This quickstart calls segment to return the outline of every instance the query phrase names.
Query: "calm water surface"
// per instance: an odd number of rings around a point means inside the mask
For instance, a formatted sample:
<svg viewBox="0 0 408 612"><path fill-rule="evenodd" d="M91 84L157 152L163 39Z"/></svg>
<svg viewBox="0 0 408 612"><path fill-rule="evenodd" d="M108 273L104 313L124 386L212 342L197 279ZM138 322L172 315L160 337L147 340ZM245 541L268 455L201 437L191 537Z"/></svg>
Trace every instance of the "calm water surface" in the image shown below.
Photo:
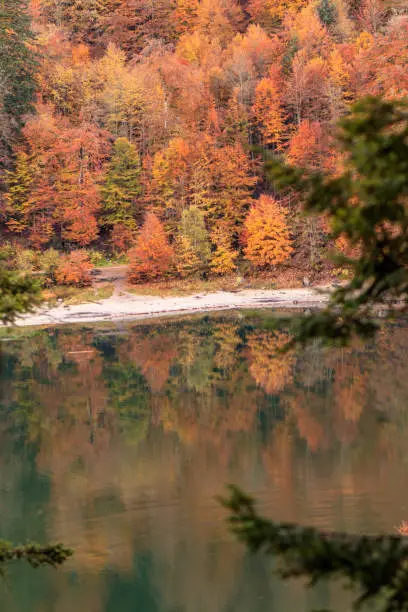
<svg viewBox="0 0 408 612"><path fill-rule="evenodd" d="M260 557L251 557L228 533L224 523L225 514L214 499L230 481L257 495L264 512L273 518L362 533L395 532L395 526L408 517L408 326L391 326L381 332L374 343L334 351L313 346L297 354L276 356L275 351L286 339L285 333L271 331L269 314L252 316L204 317L168 323L93 329L67 328L13 333L1 342L0 435L0 537L14 542L60 540L76 550L74 558L59 571L44 569L34 571L16 564L0 587L0 610L34 612L298 612L331 606L344 610L344 595L338 586L324 585L315 592L305 592L300 583L283 584L272 577L272 562Z"/></svg>

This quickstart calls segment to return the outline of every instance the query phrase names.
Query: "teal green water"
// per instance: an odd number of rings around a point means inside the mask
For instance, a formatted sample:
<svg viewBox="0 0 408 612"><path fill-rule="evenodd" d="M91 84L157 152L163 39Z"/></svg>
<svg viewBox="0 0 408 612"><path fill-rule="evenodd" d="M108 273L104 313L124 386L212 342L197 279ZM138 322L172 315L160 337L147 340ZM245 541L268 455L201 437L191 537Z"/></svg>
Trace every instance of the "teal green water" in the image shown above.
<svg viewBox="0 0 408 612"><path fill-rule="evenodd" d="M393 532L402 520L408 519L408 328L400 324L383 330L374 343L335 350L322 349L315 345L295 354L276 356L276 349L286 341L285 332L271 332L270 315L245 316L232 314L227 317L199 317L167 323L89 329L69 328L13 333L0 342L0 537L14 542L59 540L76 550L73 558L60 570L35 570L15 564L0 586L0 610L32 612L236 612L302 611L334 605L341 610L345 597L338 585L325 585L313 592L305 592L300 583L284 584L273 578L271 561L251 555L227 533L224 512L214 498L232 481L257 496L264 512L276 519L297 521L324 528L366 533Z"/></svg>

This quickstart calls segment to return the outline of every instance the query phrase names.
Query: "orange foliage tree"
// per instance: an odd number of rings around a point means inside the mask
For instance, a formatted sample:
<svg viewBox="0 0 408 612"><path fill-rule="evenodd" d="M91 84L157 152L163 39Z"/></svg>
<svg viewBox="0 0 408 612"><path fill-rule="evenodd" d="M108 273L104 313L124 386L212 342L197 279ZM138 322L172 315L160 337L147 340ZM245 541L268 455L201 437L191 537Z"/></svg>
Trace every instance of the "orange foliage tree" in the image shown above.
<svg viewBox="0 0 408 612"><path fill-rule="evenodd" d="M267 268L282 263L287 260L292 251L291 240L288 226L286 220L286 213L284 209L280 207L276 200L270 196L262 194L258 201L254 204L250 210L244 225L245 229L244 231L246 244L244 251L246 257L256 268Z"/></svg>
<svg viewBox="0 0 408 612"><path fill-rule="evenodd" d="M322 165L325 149L323 142L323 132L320 122L312 122L305 120L301 122L297 131L292 137L290 141L287 153L288 163L310 169L319 169Z"/></svg>
<svg viewBox="0 0 408 612"><path fill-rule="evenodd" d="M108 150L108 134L94 125L85 122L75 126L63 119L54 115L50 107L39 107L39 114L29 119L23 131L25 137L28 156L24 161L30 163L30 180L25 195L24 207L20 206L20 226L27 228L30 243L38 249L51 241L60 246L67 241L84 246L96 239L98 232L96 216L100 208L100 185L104 164ZM13 205L13 201L9 201L9 208ZM10 210L12 220L14 212Z"/></svg>
<svg viewBox="0 0 408 612"><path fill-rule="evenodd" d="M173 13L173 17L175 24L176 31L181 34L193 31L197 22L198 0L176 0L176 7Z"/></svg>
<svg viewBox="0 0 408 612"><path fill-rule="evenodd" d="M152 208L169 227L174 228L175 223L180 220L182 211L186 207L189 189L189 175L191 171L191 150L189 145L183 138L174 138L169 143L166 149L157 153L154 158L152 164L150 182L148 186L148 193Z"/></svg>
<svg viewBox="0 0 408 612"><path fill-rule="evenodd" d="M215 138L207 134L198 137L197 142L193 143L180 138L172 139L167 148L155 155L150 172L145 180L148 197L152 209L173 233L182 216L183 211L192 206L196 206L203 211L208 226L211 230L220 223L229 224L232 231L242 224L251 201L251 192L257 180L252 173L252 165L241 144L219 146Z"/></svg>
<svg viewBox="0 0 408 612"><path fill-rule="evenodd" d="M164 228L157 216L149 212L146 216L145 222L137 237L136 245L130 249L128 253L129 261L129 280L134 283L155 280L162 278L167 275L173 266L174 258L174 252L168 241Z"/></svg>
<svg viewBox="0 0 408 612"><path fill-rule="evenodd" d="M380 95L390 99L401 99L408 96L408 73L407 69L408 55L408 15L397 20L386 34L378 34L367 41L367 48L362 50L357 59L357 67L356 84L360 95Z"/></svg>
<svg viewBox="0 0 408 612"><path fill-rule="evenodd" d="M233 145L213 149L211 161L207 167L208 181L207 195L203 196L203 205L210 228L217 228L220 224L229 225L234 232L241 226L251 202L251 192L257 181L257 177L253 176L253 168L248 156L240 143ZM205 163L201 169L205 173Z"/></svg>
<svg viewBox="0 0 408 612"><path fill-rule="evenodd" d="M62 256L60 262L55 271L55 278L58 284L79 286L83 287L91 284L91 276L90 274L93 266L86 251L78 250Z"/></svg>
<svg viewBox="0 0 408 612"><path fill-rule="evenodd" d="M252 110L256 120L260 124L260 128L266 144L271 144L278 148L281 146L285 135L285 113L282 105L281 76L274 67L267 78L263 78L258 84L256 88L255 101Z"/></svg>

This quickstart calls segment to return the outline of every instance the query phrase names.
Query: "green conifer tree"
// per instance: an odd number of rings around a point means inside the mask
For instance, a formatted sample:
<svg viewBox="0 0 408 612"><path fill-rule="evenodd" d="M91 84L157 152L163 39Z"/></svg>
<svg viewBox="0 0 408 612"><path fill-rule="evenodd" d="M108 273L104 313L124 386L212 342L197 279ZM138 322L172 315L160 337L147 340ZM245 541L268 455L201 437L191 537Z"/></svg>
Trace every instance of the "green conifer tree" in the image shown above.
<svg viewBox="0 0 408 612"><path fill-rule="evenodd" d="M317 7L317 12L320 20L323 25L329 28L335 24L337 20L338 15L336 6L332 0L321 0Z"/></svg>
<svg viewBox="0 0 408 612"><path fill-rule="evenodd" d="M15 138L21 128L24 115L30 112L35 88L34 72L36 64L34 54L28 43L33 37L30 27L30 20L27 10L27 0L0 0L0 119L2 128L0 137L1 141L1 160L0 164L4 166L5 162L9 157L11 143Z"/></svg>
<svg viewBox="0 0 408 612"><path fill-rule="evenodd" d="M102 224L111 228L116 225L120 224L130 229L135 229L141 218L143 211L141 207L137 202L137 197L141 194L140 175L141 170L140 159L136 147L125 138L118 138L115 142L111 159L104 187L102 192L103 198L103 203Z"/></svg>

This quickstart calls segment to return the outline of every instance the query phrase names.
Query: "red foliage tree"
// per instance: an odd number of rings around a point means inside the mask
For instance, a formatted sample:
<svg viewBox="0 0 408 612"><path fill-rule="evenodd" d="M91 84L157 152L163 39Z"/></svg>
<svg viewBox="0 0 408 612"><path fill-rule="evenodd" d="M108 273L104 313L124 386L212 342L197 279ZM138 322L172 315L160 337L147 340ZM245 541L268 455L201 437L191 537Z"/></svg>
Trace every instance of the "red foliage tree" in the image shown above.
<svg viewBox="0 0 408 612"><path fill-rule="evenodd" d="M163 226L159 219L152 213L148 213L144 224L137 238L136 244L128 253L130 267L129 268L129 280L134 283L146 281L156 280L167 275L172 267L174 259L174 253L172 248L169 243Z"/></svg>

